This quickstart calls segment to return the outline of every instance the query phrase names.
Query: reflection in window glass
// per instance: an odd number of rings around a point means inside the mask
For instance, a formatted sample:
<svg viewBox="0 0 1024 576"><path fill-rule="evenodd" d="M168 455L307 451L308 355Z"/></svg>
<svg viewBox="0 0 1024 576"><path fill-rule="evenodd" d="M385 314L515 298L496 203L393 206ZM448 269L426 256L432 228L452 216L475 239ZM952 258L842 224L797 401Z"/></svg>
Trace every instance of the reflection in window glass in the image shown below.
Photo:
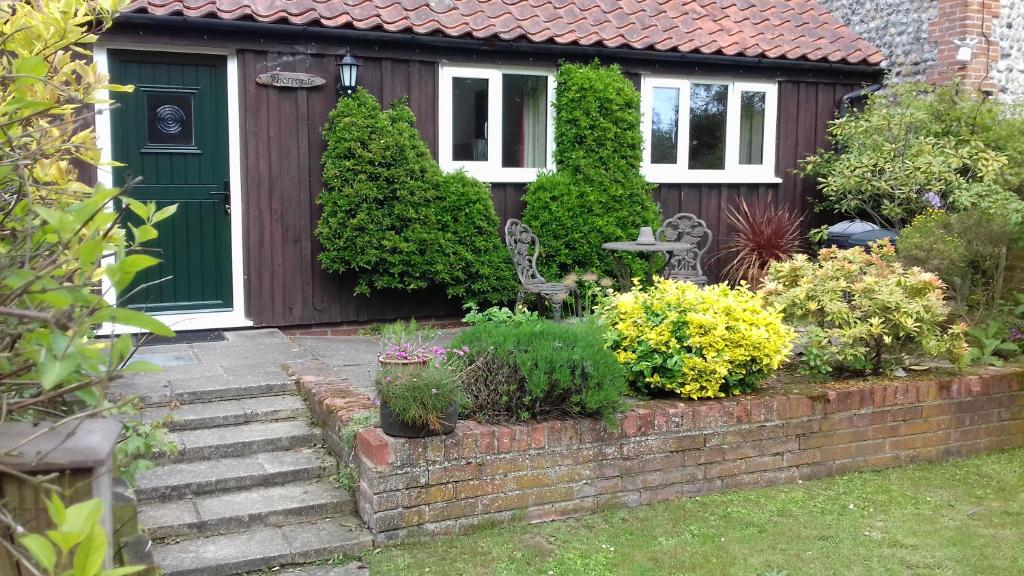
<svg viewBox="0 0 1024 576"><path fill-rule="evenodd" d="M765 120L765 104L766 94L762 92L741 92L739 163L745 165L759 165L763 163L764 126Z"/></svg>
<svg viewBox="0 0 1024 576"><path fill-rule="evenodd" d="M453 78L452 93L452 159L458 161L486 161L488 157L487 125L488 113L488 80L481 78Z"/></svg>
<svg viewBox="0 0 1024 576"><path fill-rule="evenodd" d="M691 84L690 113L689 169L717 170L724 169L726 140L725 136L728 99L728 85L720 84Z"/></svg>
<svg viewBox="0 0 1024 576"><path fill-rule="evenodd" d="M652 125L651 132L651 164L673 164L677 163L678 148L679 89L675 88L654 88L653 93Z"/></svg>
<svg viewBox="0 0 1024 576"><path fill-rule="evenodd" d="M542 168L546 166L547 148L547 76L504 74L502 81L502 167L515 167Z"/></svg>
<svg viewBox="0 0 1024 576"><path fill-rule="evenodd" d="M148 144L160 146L194 146L194 139L192 94L180 92L162 92L146 91L147 140Z"/></svg>

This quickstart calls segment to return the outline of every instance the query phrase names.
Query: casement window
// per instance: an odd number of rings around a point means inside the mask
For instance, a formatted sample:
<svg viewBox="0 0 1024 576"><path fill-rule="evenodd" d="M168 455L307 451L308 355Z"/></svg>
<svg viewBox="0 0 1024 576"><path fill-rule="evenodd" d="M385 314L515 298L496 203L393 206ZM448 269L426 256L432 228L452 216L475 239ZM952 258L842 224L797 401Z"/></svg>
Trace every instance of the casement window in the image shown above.
<svg viewBox="0 0 1024 576"><path fill-rule="evenodd" d="M642 82L642 127L645 143L643 171L648 180L658 183L769 183L782 181L775 175L775 151L777 88L776 83L733 82L720 79L700 80L646 76Z"/></svg>
<svg viewBox="0 0 1024 576"><path fill-rule="evenodd" d="M552 103L554 95L554 77L550 71L532 69L492 68L475 68L443 66L440 73L439 102L439 163L444 170L465 169L470 175L488 182L532 182L539 170L553 167Z"/></svg>

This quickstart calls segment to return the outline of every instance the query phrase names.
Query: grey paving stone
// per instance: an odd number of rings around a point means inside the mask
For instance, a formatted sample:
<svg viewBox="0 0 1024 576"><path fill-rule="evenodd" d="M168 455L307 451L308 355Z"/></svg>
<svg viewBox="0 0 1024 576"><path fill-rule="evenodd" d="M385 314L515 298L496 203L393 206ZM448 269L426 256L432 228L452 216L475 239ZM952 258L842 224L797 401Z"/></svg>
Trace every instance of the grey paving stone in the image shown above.
<svg viewBox="0 0 1024 576"><path fill-rule="evenodd" d="M354 513L354 506L350 494L329 482L301 482L222 493L163 503L153 503L140 510L140 522L151 538L159 539L177 536L191 536L240 531L255 525L278 525Z"/></svg>
<svg viewBox="0 0 1024 576"><path fill-rule="evenodd" d="M277 343L285 345L290 345L291 343L287 336L276 329L271 328L269 329L252 329L229 331L225 331L224 334L228 342L236 342L244 344L265 343Z"/></svg>
<svg viewBox="0 0 1024 576"><path fill-rule="evenodd" d="M140 475L136 489L137 496L144 501L207 494L220 491L274 485L328 476L334 473L337 467L336 461L320 449L305 448L288 451L264 453L241 457L173 464L159 466Z"/></svg>
<svg viewBox="0 0 1024 576"><path fill-rule="evenodd" d="M165 377L157 379L144 379L122 380L111 383L109 390L109 397L116 401L132 397L136 398L145 405L149 406L161 404L165 405L171 400L171 386Z"/></svg>
<svg viewBox="0 0 1024 576"><path fill-rule="evenodd" d="M171 544L154 543L154 558L166 576L227 576L241 572L257 570L289 562L292 552L289 542L285 540L279 528L267 527L234 534L188 540Z"/></svg>
<svg viewBox="0 0 1024 576"><path fill-rule="evenodd" d="M271 395L295 392L295 384L281 371L275 373L263 372L252 374L234 374L220 375L198 378L180 378L174 375L170 379L170 385L174 401L184 404Z"/></svg>
<svg viewBox="0 0 1024 576"><path fill-rule="evenodd" d="M372 538L359 519L353 516L345 516L315 523L296 524L282 528L283 536L289 544L292 552L293 563L305 563L333 557L342 554L353 554L372 548Z"/></svg>
<svg viewBox="0 0 1024 576"><path fill-rule="evenodd" d="M274 422L260 422L215 428L175 432L171 436L178 443L180 450L174 461L192 461L241 456L263 452L280 451L312 446L320 439L320 431L306 422L295 420L285 420Z"/></svg>
<svg viewBox="0 0 1024 576"><path fill-rule="evenodd" d="M200 518L191 500L185 499L174 502L160 503L153 503L139 509L138 520L141 527L145 529L150 538L158 538L168 535L175 535L175 533L166 534L166 526L195 526L200 522Z"/></svg>
<svg viewBox="0 0 1024 576"><path fill-rule="evenodd" d="M144 346L137 349L136 357L149 354L167 354L188 353L192 353L193 349L191 344L183 343L178 344L167 344Z"/></svg>
<svg viewBox="0 0 1024 576"><path fill-rule="evenodd" d="M156 407L143 410L141 416L144 422L165 420L169 430L185 430L254 422L305 417L308 411L303 400L296 395L281 395L180 405L174 408L164 407Z"/></svg>
<svg viewBox="0 0 1024 576"><path fill-rule="evenodd" d="M334 457L319 449L298 449L285 452L270 452L259 454L254 456L262 465L267 472L271 474L281 473L307 466L312 465L314 457L317 461L326 476L332 474L337 470L337 461Z"/></svg>
<svg viewBox="0 0 1024 576"><path fill-rule="evenodd" d="M276 573L295 576L299 575L308 576L367 576L369 573L369 569L366 565L359 561L355 561L343 566L333 565L312 565L289 567L283 568Z"/></svg>
<svg viewBox="0 0 1024 576"><path fill-rule="evenodd" d="M355 554L371 548L372 542L366 529L351 527L352 518L339 518L279 527L262 528L231 534L190 540L169 544L155 543L154 557L167 576L224 576L289 564L295 564L329 559L341 554Z"/></svg>
<svg viewBox="0 0 1024 576"><path fill-rule="evenodd" d="M196 354L204 364L228 366L238 365L242 366L255 364L266 367L278 365L283 362L305 358L309 357L309 353L300 347L289 341L285 343L235 342L228 341L195 345Z"/></svg>
<svg viewBox="0 0 1024 576"><path fill-rule="evenodd" d="M293 338L297 344L308 350L317 358L330 366L342 366L365 365L375 362L381 351L381 345L377 338L358 336L321 337L315 336L297 336Z"/></svg>
<svg viewBox="0 0 1024 576"><path fill-rule="evenodd" d="M172 368L199 365L199 360L192 349L187 347L180 349L176 346L168 346L164 347L145 348L140 350L134 355L134 359L151 362L165 368ZM173 350L168 350L168 348L173 348Z"/></svg>

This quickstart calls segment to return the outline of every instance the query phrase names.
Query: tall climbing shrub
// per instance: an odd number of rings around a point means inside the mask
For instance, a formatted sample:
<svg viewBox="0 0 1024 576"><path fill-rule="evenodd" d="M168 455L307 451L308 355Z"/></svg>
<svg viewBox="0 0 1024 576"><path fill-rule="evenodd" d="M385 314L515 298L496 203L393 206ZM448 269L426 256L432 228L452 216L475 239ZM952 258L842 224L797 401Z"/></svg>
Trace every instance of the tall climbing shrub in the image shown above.
<svg viewBox="0 0 1024 576"><path fill-rule="evenodd" d="M430 286L443 286L451 298L493 303L508 301L515 294L516 282L510 260L497 232L499 225L487 185L460 172L443 174L414 126L415 118L406 101L396 101L385 111L371 94L361 89L349 97L340 99L323 129L327 147L322 157L324 188L316 201L324 207L315 232L324 249L318 256L325 270L355 275L357 293L367 294L376 289L418 290Z"/></svg>
<svg viewBox="0 0 1024 576"><path fill-rule="evenodd" d="M558 71L555 103L555 158L557 171L542 173L526 190L523 220L540 236L544 256L538 261L543 274L553 277L572 271L614 272L609 253L601 248L601 244L610 241L633 238L641 226L658 226L659 210L650 195L653 185L646 182L640 172L643 142L640 126L640 95L634 85L623 75L617 65L605 66L595 61L588 64L563 64Z"/></svg>

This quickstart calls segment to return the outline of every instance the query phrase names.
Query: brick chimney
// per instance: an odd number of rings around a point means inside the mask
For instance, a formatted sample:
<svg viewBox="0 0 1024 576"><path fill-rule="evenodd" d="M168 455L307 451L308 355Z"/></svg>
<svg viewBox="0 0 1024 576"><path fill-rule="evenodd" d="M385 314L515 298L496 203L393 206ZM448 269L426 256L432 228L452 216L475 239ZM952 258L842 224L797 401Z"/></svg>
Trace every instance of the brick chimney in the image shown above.
<svg viewBox="0 0 1024 576"><path fill-rule="evenodd" d="M964 87L979 88L986 91L994 91L998 88L993 75L999 59L999 43L994 34L994 22L1000 15L1000 0L938 0L937 17L928 24L928 37L936 47L936 60L928 70L927 81L938 85L958 78ZM969 62L958 61L957 54L961 45L973 45Z"/></svg>

